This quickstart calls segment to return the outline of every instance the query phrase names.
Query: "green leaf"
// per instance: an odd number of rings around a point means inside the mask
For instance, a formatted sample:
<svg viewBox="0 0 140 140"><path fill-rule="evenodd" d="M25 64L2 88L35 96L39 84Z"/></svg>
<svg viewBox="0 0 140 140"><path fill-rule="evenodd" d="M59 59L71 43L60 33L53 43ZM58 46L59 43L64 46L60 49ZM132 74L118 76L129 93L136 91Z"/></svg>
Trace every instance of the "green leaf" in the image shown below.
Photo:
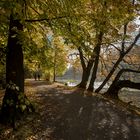
<svg viewBox="0 0 140 140"><path fill-rule="evenodd" d="M24 112L27 106L26 105L22 105L20 106L22 111L23 112Z"/></svg>

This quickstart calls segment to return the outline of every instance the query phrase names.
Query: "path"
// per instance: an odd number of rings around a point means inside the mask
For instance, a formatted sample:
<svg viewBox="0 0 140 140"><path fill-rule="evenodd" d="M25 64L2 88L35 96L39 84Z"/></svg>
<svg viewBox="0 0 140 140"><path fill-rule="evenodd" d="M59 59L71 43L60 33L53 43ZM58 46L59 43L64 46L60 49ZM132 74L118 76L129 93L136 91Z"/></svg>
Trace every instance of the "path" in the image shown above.
<svg viewBox="0 0 140 140"><path fill-rule="evenodd" d="M54 120L51 120L51 122L49 122L51 127L53 127L53 131L51 134L53 138L57 140L61 139L68 140L116 140L123 139L136 140L140 139L140 117L131 113L126 110L122 110L122 108L118 108L114 105L109 102L104 100L101 98L95 96L91 97L84 97L81 93L84 91L76 90L64 90L60 87L55 86L54 90L51 86L42 86L44 85L36 87L38 94L42 100L47 103L49 100L51 108L51 104L52 105L58 109L58 116L54 116ZM44 125L48 126L48 124L47 120L44 124ZM47 112L47 108L50 109L48 108L50 107L46 107L46 114Z"/></svg>
<svg viewBox="0 0 140 140"><path fill-rule="evenodd" d="M32 88L33 92L36 91L33 95L36 100L38 107L37 112L39 113L33 120L29 118L29 122L27 128L21 128L21 132L22 131L28 128L30 131L30 135L24 136L24 139L31 140L90 140L140 140L140 116L134 114L130 112L123 108L119 107L112 103L99 97L95 96L91 97L83 96L83 91L78 89L69 90L57 85L58 84L52 85L46 85L46 83L41 81L30 81L28 87L30 86ZM21 134L23 138L23 133L17 133L13 138L18 138Z"/></svg>

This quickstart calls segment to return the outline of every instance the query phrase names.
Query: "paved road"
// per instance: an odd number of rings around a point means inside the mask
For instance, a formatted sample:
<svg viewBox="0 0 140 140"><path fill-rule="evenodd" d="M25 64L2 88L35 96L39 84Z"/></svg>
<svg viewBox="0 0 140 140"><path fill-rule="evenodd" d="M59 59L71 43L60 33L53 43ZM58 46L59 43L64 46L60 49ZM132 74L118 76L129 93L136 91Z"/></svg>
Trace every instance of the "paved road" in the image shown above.
<svg viewBox="0 0 140 140"><path fill-rule="evenodd" d="M32 85L34 85L37 91L36 97L37 95L46 105L46 111L42 116L46 115L46 119L42 120L43 126L47 128L52 128L49 138L44 135L43 134L42 139L63 140L126 140L140 140L140 116L139 116L128 111L124 108L118 107L116 105L96 96L88 97L83 94L84 91L78 89L68 90L56 85L45 85L33 82ZM52 109L52 105L54 109ZM50 120L49 118L50 113Z"/></svg>

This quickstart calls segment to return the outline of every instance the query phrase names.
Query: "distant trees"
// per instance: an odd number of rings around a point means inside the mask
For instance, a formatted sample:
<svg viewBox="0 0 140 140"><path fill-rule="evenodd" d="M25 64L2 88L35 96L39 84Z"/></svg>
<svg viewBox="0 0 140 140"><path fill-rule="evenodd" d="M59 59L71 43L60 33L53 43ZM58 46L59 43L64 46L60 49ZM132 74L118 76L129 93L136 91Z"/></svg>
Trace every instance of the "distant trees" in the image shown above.
<svg viewBox="0 0 140 140"><path fill-rule="evenodd" d="M62 38L63 37L57 36L58 37L53 36L55 37L52 36L52 39L51 44L49 49L48 47L48 52L46 54L46 61L48 61L44 63L46 63L46 67L43 68L46 69L47 74L49 72L51 77L52 74L53 80L54 83L56 80L56 76L60 76L60 75L64 74L65 70L66 72L67 64L67 57L66 44L65 46Z"/></svg>
<svg viewBox="0 0 140 140"><path fill-rule="evenodd" d="M44 31L43 35L44 34L46 33L47 34L45 35L49 37L46 37L42 40L43 37L39 39L39 38L36 39L38 43L34 46L30 46L32 47L27 50L26 52L26 49L24 54L25 58L25 62L28 68L32 70L34 72L38 71L38 66L40 66L40 69L42 74L42 78L45 79L54 81L55 77L61 75L65 72L67 65L67 57L66 59L67 53L66 48L67 48L63 41L62 37L58 36L51 35L47 32L50 32L45 30ZM36 27L40 29L37 30L40 30L41 29L38 27ZM51 38L50 40L47 38ZM35 31L34 33L31 34L35 34ZM42 36L41 34L40 36Z"/></svg>

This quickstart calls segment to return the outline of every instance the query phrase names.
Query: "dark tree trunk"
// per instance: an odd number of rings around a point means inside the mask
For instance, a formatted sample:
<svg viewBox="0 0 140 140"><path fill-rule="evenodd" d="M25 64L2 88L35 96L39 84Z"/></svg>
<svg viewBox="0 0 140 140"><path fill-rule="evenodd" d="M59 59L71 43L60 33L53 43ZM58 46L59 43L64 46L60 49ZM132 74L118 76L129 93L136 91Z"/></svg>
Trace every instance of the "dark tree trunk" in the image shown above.
<svg viewBox="0 0 140 140"><path fill-rule="evenodd" d="M24 92L24 75L23 62L23 58L22 43L19 35L23 30L23 26L20 22L20 20L14 20L12 16L11 17L10 22L10 26L9 33L7 49L6 64L6 83L9 84L11 82L15 84L19 87L19 91L22 92Z"/></svg>
<svg viewBox="0 0 140 140"><path fill-rule="evenodd" d="M94 50L95 56L95 61L92 74L90 82L88 89L88 91L93 91L94 89L94 83L96 79L97 72L98 68L99 60L100 53L102 40L103 34L101 31L100 34L99 33L97 40L98 38L97 44Z"/></svg>
<svg viewBox="0 0 140 140"><path fill-rule="evenodd" d="M140 83L135 83L129 80L120 80L116 82L114 82L116 83L112 85L105 94L112 97L113 98L118 98L119 89L120 90L123 88L128 88L139 89L140 91Z"/></svg>
<svg viewBox="0 0 140 140"><path fill-rule="evenodd" d="M31 105L24 94L24 76L23 61L22 42L20 36L20 34L23 30L23 25L19 22L21 21L16 19L14 20L12 15L11 14L10 19L9 32L7 48L6 63L6 80L7 86L4 98L3 99L2 107L1 112L2 120L5 122L13 121L12 122L14 126L14 123L15 117L26 109L27 111L27 107L26 104Z"/></svg>
<svg viewBox="0 0 140 140"><path fill-rule="evenodd" d="M115 98L118 98L118 93L121 88L126 87L140 89L140 87L138 87L139 83L135 83L128 80L119 80L121 76L124 72L127 72L140 73L140 71L138 71L130 69L121 69L116 76L114 80L105 94L111 96Z"/></svg>
<svg viewBox="0 0 140 140"><path fill-rule="evenodd" d="M56 62L57 57L57 53L56 50L57 52L57 47L54 46L54 58L53 71L53 82L56 82L56 64L57 60Z"/></svg>
<svg viewBox="0 0 140 140"><path fill-rule="evenodd" d="M96 55L98 56L96 56L94 65L91 78L90 83L88 87L88 91L93 91L94 89L94 83L96 79L96 76L98 68L99 58L100 50L100 46L96 46Z"/></svg>
<svg viewBox="0 0 140 140"><path fill-rule="evenodd" d="M56 82L56 58L55 58L53 70L53 82Z"/></svg>
<svg viewBox="0 0 140 140"><path fill-rule="evenodd" d="M100 92L100 91L105 85L112 76L116 69L120 63L122 61L123 57L120 57L115 64L105 79L102 83L95 91L96 93Z"/></svg>
<svg viewBox="0 0 140 140"><path fill-rule="evenodd" d="M86 89L87 84L89 77L92 66L91 64L90 66L89 66L85 69L83 71L82 75L82 79L79 85L77 86L80 88Z"/></svg>
<svg viewBox="0 0 140 140"><path fill-rule="evenodd" d="M94 53L93 51L93 54L88 62L87 67L84 61L84 58L83 53L81 48L79 47L78 49L79 51L81 63L83 71L82 75L82 79L79 85L78 86L78 87L86 89L87 84L90 74L90 72L92 68L94 61L94 56L95 58Z"/></svg>

